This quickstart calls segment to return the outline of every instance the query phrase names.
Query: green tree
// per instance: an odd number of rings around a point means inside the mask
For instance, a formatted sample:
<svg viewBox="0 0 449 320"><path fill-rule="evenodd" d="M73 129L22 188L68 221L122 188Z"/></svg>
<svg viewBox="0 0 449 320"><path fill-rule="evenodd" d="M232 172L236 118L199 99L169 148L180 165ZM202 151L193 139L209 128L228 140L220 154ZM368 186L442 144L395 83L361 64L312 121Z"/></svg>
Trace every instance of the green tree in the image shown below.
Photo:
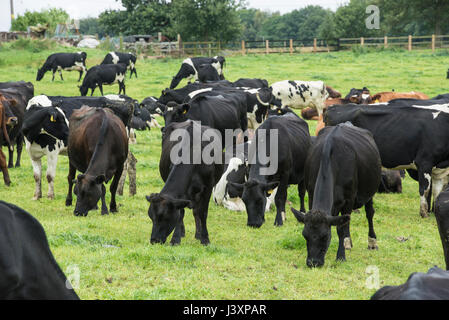
<svg viewBox="0 0 449 320"><path fill-rule="evenodd" d="M249 41L260 40L263 38L261 33L264 22L269 18L270 14L257 9L248 9L244 8L237 11L242 25L242 38Z"/></svg>
<svg viewBox="0 0 449 320"><path fill-rule="evenodd" d="M38 24L44 24L49 23L49 32L54 32L57 24L61 23L65 23L69 18L68 14L64 9L50 8L52 9L43 10L39 12L35 11L26 11L23 15L19 15L12 22L11 31L27 31L28 26L34 26Z"/></svg>
<svg viewBox="0 0 449 320"><path fill-rule="evenodd" d="M80 24L79 31L81 34L88 35L98 35L100 39L101 38L106 35L106 33L103 26L99 24L99 19L97 18L90 17L88 18L80 19Z"/></svg>

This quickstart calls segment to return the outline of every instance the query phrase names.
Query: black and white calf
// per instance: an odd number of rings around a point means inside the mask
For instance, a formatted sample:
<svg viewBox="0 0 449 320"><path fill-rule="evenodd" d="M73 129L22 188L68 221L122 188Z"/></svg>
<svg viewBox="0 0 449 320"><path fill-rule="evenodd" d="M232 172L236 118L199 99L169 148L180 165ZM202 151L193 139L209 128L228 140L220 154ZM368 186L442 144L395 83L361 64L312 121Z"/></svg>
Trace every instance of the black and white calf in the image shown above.
<svg viewBox="0 0 449 320"><path fill-rule="evenodd" d="M79 77L78 81L80 81L83 74L86 70L86 66L85 63L87 56L86 52L80 52L76 53L55 53L50 55L40 69L38 69L36 81L40 81L42 79L46 72L51 70L53 73L52 81L54 81L56 71L58 71L62 81L63 79L62 74L62 70L67 71L72 71L74 70L79 72Z"/></svg>
<svg viewBox="0 0 449 320"><path fill-rule="evenodd" d="M130 53L114 52L109 52L105 57L101 64L103 65L106 64L116 64L121 63L125 64L130 71L130 77L131 79L133 72L135 75L137 79L137 74L136 69L135 67L137 58L136 57L133 53L129 52Z"/></svg>
<svg viewBox="0 0 449 320"><path fill-rule="evenodd" d="M264 214L266 207L267 198L277 186L275 201L277 211L274 225L282 226L285 219L285 205L287 198L287 189L290 184L298 185L298 192L301 202L301 209L304 210L305 187L304 182L304 167L311 140L307 123L295 114L288 113L281 116L271 116L255 131L255 138L251 144L249 156L250 168L248 181L243 184L232 183L228 184L229 193L236 194L240 196L245 204L248 217L247 226L260 228L265 220Z"/></svg>
<svg viewBox="0 0 449 320"><path fill-rule="evenodd" d="M398 99L385 103L370 105L336 105L328 108L325 115L325 125L334 125L348 121L352 122L356 126L369 130L373 135L380 152L383 167L390 169L410 169L417 170L418 176L420 200L420 215L427 218L429 207L427 199L431 189L434 200L449 181L449 147L447 143L449 139L449 98L446 94L429 100L407 99Z"/></svg>
<svg viewBox="0 0 449 320"><path fill-rule="evenodd" d="M88 92L88 89L91 89L91 96L92 96L96 87L98 86L102 96L103 94L103 85L111 85L117 83L119 84L119 96L123 89L123 94L126 94L125 87L125 78L127 67L125 64L120 63L118 64L110 64L98 65L91 68L87 72L82 84L79 88L80 90L81 96L86 96Z"/></svg>
<svg viewBox="0 0 449 320"><path fill-rule="evenodd" d="M309 152L305 167L305 182L309 197L309 212L305 214L292 208L292 211L299 222L305 225L302 233L307 243L307 267L319 267L324 265L325 256L331 241L331 226L336 226L339 239L339 245L337 253L337 260L345 260L345 249L352 249L349 225L351 212L355 209L365 206L369 228L368 239L369 249L377 249L376 235L373 226L374 211L372 198L377 191L381 177L381 164L379 152L371 133L349 123L322 129Z"/></svg>
<svg viewBox="0 0 449 320"><path fill-rule="evenodd" d="M212 58L202 57L198 57L188 58L183 61L180 69L176 75L171 82L170 89L175 89L182 79L186 78L190 79L194 78L194 81L198 80L198 70L201 65L210 65L214 67L219 76L220 80L224 80L223 72L223 68L225 63L225 58L221 56L216 56Z"/></svg>

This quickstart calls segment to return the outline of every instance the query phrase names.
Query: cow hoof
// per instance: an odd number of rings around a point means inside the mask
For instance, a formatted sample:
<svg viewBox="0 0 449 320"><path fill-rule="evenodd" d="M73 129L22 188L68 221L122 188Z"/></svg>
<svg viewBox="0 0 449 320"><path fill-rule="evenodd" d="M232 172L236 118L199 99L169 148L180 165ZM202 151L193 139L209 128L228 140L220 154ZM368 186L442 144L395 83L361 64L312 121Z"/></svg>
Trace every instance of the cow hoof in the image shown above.
<svg viewBox="0 0 449 320"><path fill-rule="evenodd" d="M65 206L66 204L67 208L68 206L72 206L72 200L66 200Z"/></svg>
<svg viewBox="0 0 449 320"><path fill-rule="evenodd" d="M344 246L345 250L351 250L353 246L352 243L352 241L350 237L346 237L345 239L344 237Z"/></svg>
<svg viewBox="0 0 449 320"><path fill-rule="evenodd" d="M38 200L42 197L40 195L36 196L36 195L31 199L34 201Z"/></svg>
<svg viewBox="0 0 449 320"><path fill-rule="evenodd" d="M368 250L378 250L377 239L368 237Z"/></svg>
<svg viewBox="0 0 449 320"><path fill-rule="evenodd" d="M206 246L210 244L210 243L209 239L202 239L201 242L202 245Z"/></svg>
<svg viewBox="0 0 449 320"><path fill-rule="evenodd" d="M101 215L108 215L109 214L108 210L102 210Z"/></svg>
<svg viewBox="0 0 449 320"><path fill-rule="evenodd" d="M48 199L53 200L54 200L55 197L54 194L48 194L47 197Z"/></svg>
<svg viewBox="0 0 449 320"><path fill-rule="evenodd" d="M429 218L429 216L428 212L421 211L420 214L422 218Z"/></svg>
<svg viewBox="0 0 449 320"><path fill-rule="evenodd" d="M170 243L172 246L176 246L180 245L181 241L180 239L172 239Z"/></svg>

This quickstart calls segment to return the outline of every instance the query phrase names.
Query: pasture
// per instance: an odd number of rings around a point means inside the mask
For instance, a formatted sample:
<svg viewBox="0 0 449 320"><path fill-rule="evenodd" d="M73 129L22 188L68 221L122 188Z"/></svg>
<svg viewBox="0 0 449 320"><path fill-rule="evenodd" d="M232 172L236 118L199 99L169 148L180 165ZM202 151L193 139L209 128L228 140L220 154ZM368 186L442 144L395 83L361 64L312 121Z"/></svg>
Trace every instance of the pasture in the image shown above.
<svg viewBox="0 0 449 320"><path fill-rule="evenodd" d="M147 214L148 206L145 195L160 191L163 186L158 167L161 148L161 134L158 129L137 133L137 144L129 146L137 159L137 196L129 197L126 183L123 196L118 196L119 213L101 216L99 211L91 211L87 217L74 217L72 207L64 207L67 190L68 157L59 157L55 186L55 201L46 199L47 183L43 178L43 198L38 201L31 201L34 191L34 178L30 160L24 148L22 167L10 169L12 183L9 188L0 183L0 198L24 208L39 220L45 228L53 254L67 276L74 267L78 268L80 277L79 286L76 291L82 299L368 299L376 290L366 285L371 265L378 268L380 285L396 285L406 281L410 273L417 271L424 272L435 265L444 268L443 253L434 216L423 220L419 214L418 183L407 176L403 183L403 194L377 194L374 199L375 214L374 225L378 239L379 251L367 251L368 227L363 209L352 214L351 223L353 249L346 254L347 262L335 262L338 240L335 229L324 268L309 269L305 263L307 253L305 241L301 234L302 228L288 209L285 225L279 228L274 226L275 209L266 215L266 222L259 230L246 227L246 212L230 212L210 201L208 225L211 244L205 248L194 237L195 224L191 211L187 209L185 219L186 235L179 246L153 245L149 243L152 224ZM449 51L384 51L366 52L337 52L317 54L228 56L224 72L225 78L233 81L242 77L267 79L270 83L281 80L322 80L345 95L353 87L359 88L366 86L374 93L382 91L420 91L432 97L447 92L446 70L449 65ZM50 72L39 82L35 81L37 69L51 52L80 51L75 48L57 48L35 52L4 45L0 50L0 81L33 81L36 94L79 96L77 72L63 72L64 82L57 73L52 84ZM159 96L179 69L182 59L138 59L136 66L139 78L126 79L126 94L140 101L147 96ZM107 50L87 49L87 68L101 62ZM299 209L299 201L295 187L290 187L288 199L295 208ZM117 94L118 85L104 87L105 94ZM309 121L310 133L315 133L315 121ZM109 204L109 191L106 196Z"/></svg>

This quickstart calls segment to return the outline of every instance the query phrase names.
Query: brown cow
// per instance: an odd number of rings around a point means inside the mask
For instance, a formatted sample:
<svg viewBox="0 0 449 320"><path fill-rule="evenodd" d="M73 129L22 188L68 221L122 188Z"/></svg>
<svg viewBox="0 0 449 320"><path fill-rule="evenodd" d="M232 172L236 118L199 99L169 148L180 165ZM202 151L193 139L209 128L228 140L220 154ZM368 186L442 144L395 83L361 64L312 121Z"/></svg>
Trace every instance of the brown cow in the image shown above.
<svg viewBox="0 0 449 320"><path fill-rule="evenodd" d="M84 105L81 109L75 110L70 118L68 145L69 166L70 166L68 178L69 188L65 206L70 206L72 202L72 187L75 182L74 190L77 198L74 214L87 216L88 212L96 207L100 197L102 202L101 215L108 214L108 209L105 203L105 196L106 190L103 183L107 183L113 178L110 189L111 195L110 212L118 212L115 197L118 185L128 153L128 139L126 129L121 119L114 115L110 109L92 108ZM83 173L74 181L77 170Z"/></svg>
<svg viewBox="0 0 449 320"><path fill-rule="evenodd" d="M394 99L398 99L405 98L415 99L428 100L429 96L425 95L424 93L411 91L413 92L381 92L371 96L371 103L383 103L388 102Z"/></svg>
<svg viewBox="0 0 449 320"><path fill-rule="evenodd" d="M341 93L329 86L326 86L326 89L329 95L329 98L339 98L341 97Z"/></svg>
<svg viewBox="0 0 449 320"><path fill-rule="evenodd" d="M0 137L0 167L2 171L5 185L9 186L11 181L10 180L9 174L6 161L6 157L1 148L3 141L4 140L11 149L11 144L7 129L7 122L8 122L6 114L6 108L4 105L4 97L0 95L0 126L1 130Z"/></svg>

